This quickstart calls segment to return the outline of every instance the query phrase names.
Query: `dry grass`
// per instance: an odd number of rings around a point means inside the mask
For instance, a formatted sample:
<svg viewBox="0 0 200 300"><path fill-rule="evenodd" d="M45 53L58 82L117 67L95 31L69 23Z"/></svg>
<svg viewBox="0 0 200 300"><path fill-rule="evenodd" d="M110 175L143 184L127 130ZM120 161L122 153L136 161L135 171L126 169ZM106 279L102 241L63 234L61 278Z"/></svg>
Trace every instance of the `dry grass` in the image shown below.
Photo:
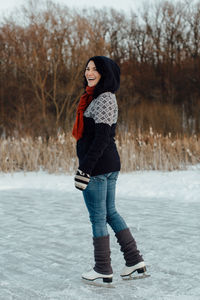
<svg viewBox="0 0 200 300"><path fill-rule="evenodd" d="M77 165L77 161L75 153L75 144L74 140L72 136L63 134L58 136L57 138L50 138L48 142L44 141L41 137L35 138L30 137L1 139L0 142L0 171L5 172L11 172L23 170L24 171L34 171L45 170L50 173L59 172L74 172Z"/></svg>
<svg viewBox="0 0 200 300"><path fill-rule="evenodd" d="M179 137L181 136L172 137L170 133L164 137L162 134L154 134L150 128L150 132L146 134L142 134L138 133L138 135L134 136L130 133L126 133L117 140L117 143L121 158L122 158L122 170L126 172L134 170L161 170L168 171L186 169L190 165L194 165L200 162L200 137L196 135Z"/></svg>
<svg viewBox="0 0 200 300"><path fill-rule="evenodd" d="M117 137L116 141L120 155L122 164L122 171L127 172L137 170L170 170L185 169L189 165L194 165L200 162L200 137L196 135L179 137L180 136L172 137L170 133L166 136L152 132L151 128L149 133L143 134L138 133L137 136L127 132ZM75 150L75 141L70 134L61 134L54 138L50 138L47 143L40 137L36 139L29 137L0 139L0 172L27 171L35 171L44 170L51 173L60 172L74 173L78 165Z"/></svg>

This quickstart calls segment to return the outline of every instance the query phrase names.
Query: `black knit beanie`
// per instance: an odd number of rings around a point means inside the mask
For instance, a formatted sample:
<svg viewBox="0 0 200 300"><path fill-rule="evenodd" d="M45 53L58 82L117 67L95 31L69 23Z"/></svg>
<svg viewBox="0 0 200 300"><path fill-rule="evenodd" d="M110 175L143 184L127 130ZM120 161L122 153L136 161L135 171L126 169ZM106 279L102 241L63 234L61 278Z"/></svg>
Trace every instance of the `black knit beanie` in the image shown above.
<svg viewBox="0 0 200 300"><path fill-rule="evenodd" d="M107 57L103 56L93 56L87 61L86 66L88 65L89 61L93 61L96 67L97 71L101 74L101 78L95 88L94 93L94 98L98 97L101 93L107 92L111 92L114 93L119 89L120 83L120 69L118 65L111 59ZM85 87L87 86L87 82L85 77Z"/></svg>

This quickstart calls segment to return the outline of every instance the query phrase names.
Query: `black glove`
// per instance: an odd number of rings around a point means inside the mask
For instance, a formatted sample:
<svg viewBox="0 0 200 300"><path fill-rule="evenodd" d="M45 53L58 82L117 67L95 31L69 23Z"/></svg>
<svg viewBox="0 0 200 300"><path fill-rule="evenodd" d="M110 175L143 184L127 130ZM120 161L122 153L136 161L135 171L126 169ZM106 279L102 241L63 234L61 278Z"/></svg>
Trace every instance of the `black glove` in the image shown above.
<svg viewBox="0 0 200 300"><path fill-rule="evenodd" d="M90 175L83 172L79 169L78 169L75 176L74 181L75 179L75 187L80 190L82 191L85 190L90 180Z"/></svg>

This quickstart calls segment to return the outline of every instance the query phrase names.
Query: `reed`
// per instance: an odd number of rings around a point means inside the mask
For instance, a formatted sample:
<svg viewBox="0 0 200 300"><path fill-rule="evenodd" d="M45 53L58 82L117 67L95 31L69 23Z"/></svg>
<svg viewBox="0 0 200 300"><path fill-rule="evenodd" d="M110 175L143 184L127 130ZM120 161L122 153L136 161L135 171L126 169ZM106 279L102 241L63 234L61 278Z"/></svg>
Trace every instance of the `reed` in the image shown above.
<svg viewBox="0 0 200 300"><path fill-rule="evenodd" d="M175 136L170 133L165 135L154 133L151 127L148 133L140 133L134 134L130 132L126 132L117 135L116 142L121 159L122 167L121 172L128 172L138 170L161 170L165 171L180 170L186 169L190 165L194 165L200 163L200 136L195 135L187 136ZM78 161L76 157L76 150L75 141L71 135L62 133L54 137L50 137L48 141L41 138L25 137L18 138L12 137L0 139L0 172L8 172L25 171L23 172L44 170L50 173L74 173L78 165Z"/></svg>
<svg viewBox="0 0 200 300"><path fill-rule="evenodd" d="M117 143L122 163L122 171L127 172L135 170L160 170L164 171L181 170L186 169L190 165L194 165L200 163L200 137L196 135L188 136L172 136L170 132L165 136L161 134L157 133L153 133L151 127L149 133L141 134L139 133L135 136L128 132L124 134L124 135L117 139Z"/></svg>

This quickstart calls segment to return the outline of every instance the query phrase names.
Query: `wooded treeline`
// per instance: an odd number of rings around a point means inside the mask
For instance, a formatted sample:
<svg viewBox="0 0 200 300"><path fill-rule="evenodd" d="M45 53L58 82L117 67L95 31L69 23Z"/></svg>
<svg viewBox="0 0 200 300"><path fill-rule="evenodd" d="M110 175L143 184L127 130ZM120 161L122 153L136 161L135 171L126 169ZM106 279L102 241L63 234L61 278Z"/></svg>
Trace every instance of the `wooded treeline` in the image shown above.
<svg viewBox="0 0 200 300"><path fill-rule="evenodd" d="M51 136L60 131L66 132L71 131L79 98L83 91L82 87L85 63L92 55L103 55L108 56L115 60L121 67L121 87L117 94L119 109L119 123L118 130L147 131L151 125L155 132L189 134L200 132L200 2L180 3L174 4L168 1L162 1L153 7L144 6L143 12L137 15L133 11L128 15L114 9L105 9L73 10L66 7L57 5L50 1L44 3L36 8L36 2L30 1L28 5L20 10L20 18L15 14L1 21L0 32L0 83L0 133L7 136L12 135Z"/></svg>

